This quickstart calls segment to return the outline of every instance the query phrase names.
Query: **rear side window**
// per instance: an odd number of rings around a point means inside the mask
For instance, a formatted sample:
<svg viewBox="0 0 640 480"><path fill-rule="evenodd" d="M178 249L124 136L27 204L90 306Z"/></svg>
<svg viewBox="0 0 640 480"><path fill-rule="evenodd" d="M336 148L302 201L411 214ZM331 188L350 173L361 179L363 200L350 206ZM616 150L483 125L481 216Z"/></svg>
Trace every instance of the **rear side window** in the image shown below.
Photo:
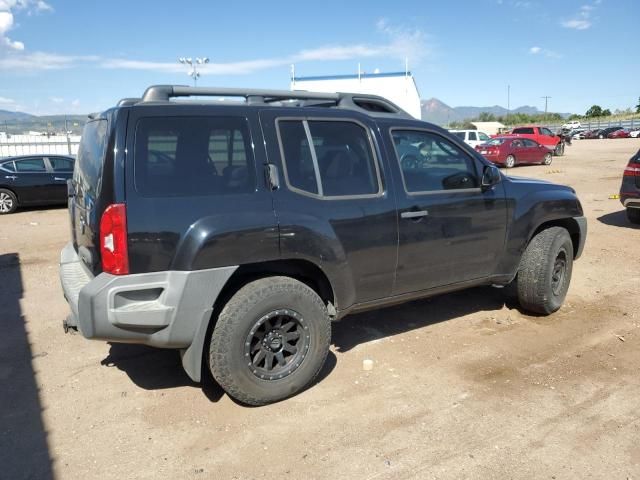
<svg viewBox="0 0 640 480"><path fill-rule="evenodd" d="M77 167L74 174L74 182L79 185L81 190L87 193L91 196L95 197L100 189L103 165L106 152L108 138L107 131L108 124L106 119L100 119L87 122L84 127L77 156Z"/></svg>
<svg viewBox="0 0 640 480"><path fill-rule="evenodd" d="M65 171L69 172L73 170L73 164L74 166L73 160L67 158L59 157L49 157L49 161L54 171L64 172Z"/></svg>
<svg viewBox="0 0 640 480"><path fill-rule="evenodd" d="M469 141L477 141L477 137L475 132L469 132Z"/></svg>
<svg viewBox="0 0 640 480"><path fill-rule="evenodd" d="M138 192L146 196L217 195L249 192L255 190L255 173L250 136L246 119L238 117L150 117L138 120L135 137L134 168L135 187Z"/></svg>
<svg viewBox="0 0 640 480"><path fill-rule="evenodd" d="M520 127L522 128L517 128L513 129L512 133L515 134L533 134L534 132L533 128L527 127Z"/></svg>
<svg viewBox="0 0 640 480"><path fill-rule="evenodd" d="M364 127L357 123L350 121L296 120L278 120L278 130L285 167L286 180L290 188L303 192L330 198L372 196L378 195L381 191L379 172L368 133Z"/></svg>
<svg viewBox="0 0 640 480"><path fill-rule="evenodd" d="M13 160L2 164L0 164L0 167L5 170L12 172L15 172L15 168Z"/></svg>
<svg viewBox="0 0 640 480"><path fill-rule="evenodd" d="M46 169L44 161L42 158L34 158L32 159L27 159L15 161L16 171L19 172L46 172Z"/></svg>

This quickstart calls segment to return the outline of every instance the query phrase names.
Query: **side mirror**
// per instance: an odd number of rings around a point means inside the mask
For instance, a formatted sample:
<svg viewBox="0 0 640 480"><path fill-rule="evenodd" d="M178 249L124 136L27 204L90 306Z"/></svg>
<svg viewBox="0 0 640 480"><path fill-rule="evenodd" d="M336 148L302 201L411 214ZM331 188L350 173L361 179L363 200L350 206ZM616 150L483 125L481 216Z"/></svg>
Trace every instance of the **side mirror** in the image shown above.
<svg viewBox="0 0 640 480"><path fill-rule="evenodd" d="M492 187L500 182L502 178L499 169L494 165L489 166L485 166L482 177L481 183L482 189L486 190Z"/></svg>

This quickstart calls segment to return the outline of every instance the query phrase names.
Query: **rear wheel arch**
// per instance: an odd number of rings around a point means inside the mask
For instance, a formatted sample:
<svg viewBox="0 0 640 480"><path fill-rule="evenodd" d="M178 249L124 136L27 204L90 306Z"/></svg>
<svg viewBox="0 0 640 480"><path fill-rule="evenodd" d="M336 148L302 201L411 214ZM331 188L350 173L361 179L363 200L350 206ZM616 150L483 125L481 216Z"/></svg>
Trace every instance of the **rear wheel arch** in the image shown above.
<svg viewBox="0 0 640 480"><path fill-rule="evenodd" d="M280 260L240 265L229 278L215 300L212 311L207 324L203 324L196 334L191 345L187 350L194 350L188 356L183 354L183 366L191 378L196 381L202 381L202 372L208 372L206 350L204 346L208 343L219 316L225 306L234 295L247 284L259 279L272 276L284 276L293 278L302 282L316 292L326 306L331 316L335 315L338 302L336 298L332 284L328 277L322 269L310 261L297 259L285 259Z"/></svg>

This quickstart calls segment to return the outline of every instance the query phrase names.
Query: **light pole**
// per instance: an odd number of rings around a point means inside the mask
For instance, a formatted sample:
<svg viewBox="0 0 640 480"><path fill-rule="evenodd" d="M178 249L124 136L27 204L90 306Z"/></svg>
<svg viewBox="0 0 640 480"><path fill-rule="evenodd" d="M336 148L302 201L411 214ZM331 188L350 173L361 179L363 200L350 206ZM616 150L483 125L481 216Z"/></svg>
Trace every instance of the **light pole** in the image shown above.
<svg viewBox="0 0 640 480"><path fill-rule="evenodd" d="M190 57L181 57L177 60L182 64L188 65L192 68L187 74L192 77L194 82L194 86L197 86L197 80L200 76L200 74L197 70L197 65L203 65L209 63L209 57L196 57L194 60Z"/></svg>

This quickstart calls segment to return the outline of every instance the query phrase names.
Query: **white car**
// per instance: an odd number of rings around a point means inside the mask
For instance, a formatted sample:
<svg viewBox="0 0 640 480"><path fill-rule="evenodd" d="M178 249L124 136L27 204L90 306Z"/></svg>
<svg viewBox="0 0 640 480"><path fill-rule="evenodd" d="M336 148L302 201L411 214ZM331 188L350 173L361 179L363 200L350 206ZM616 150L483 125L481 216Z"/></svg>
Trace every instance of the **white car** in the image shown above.
<svg viewBox="0 0 640 480"><path fill-rule="evenodd" d="M639 138L640 136L640 130L634 130L630 132L630 137L635 138Z"/></svg>
<svg viewBox="0 0 640 480"><path fill-rule="evenodd" d="M486 142L490 140L491 138L483 132L475 130L451 130L449 131L469 145L473 148L476 146Z"/></svg>
<svg viewBox="0 0 640 480"><path fill-rule="evenodd" d="M581 128L581 124L579 121L575 120L566 123L562 125L562 129L569 130L574 130L580 128Z"/></svg>

